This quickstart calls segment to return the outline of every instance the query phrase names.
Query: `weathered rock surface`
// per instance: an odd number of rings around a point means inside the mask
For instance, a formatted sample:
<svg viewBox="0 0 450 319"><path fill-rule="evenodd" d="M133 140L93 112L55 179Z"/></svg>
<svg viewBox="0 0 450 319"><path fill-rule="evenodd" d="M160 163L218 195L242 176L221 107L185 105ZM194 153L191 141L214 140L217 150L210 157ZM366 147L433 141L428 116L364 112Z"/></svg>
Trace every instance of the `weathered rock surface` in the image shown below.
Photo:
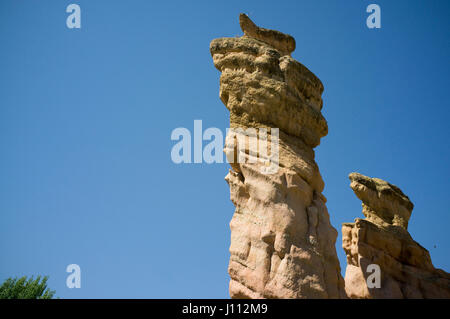
<svg viewBox="0 0 450 319"><path fill-rule="evenodd" d="M412 239L407 229L413 206L408 197L397 187L380 179L367 177L357 173L353 173L349 175L351 186L358 198L362 200L363 213L367 219L356 219L354 223L345 223L342 228L343 242L343 248L347 256L347 267L345 277L345 288L347 295L351 298L450 298L450 275L442 270L434 268L428 251ZM381 276L381 283L380 288L369 288L367 284L367 277L371 275L366 269L371 263L380 266Z"/></svg>
<svg viewBox="0 0 450 319"><path fill-rule="evenodd" d="M230 198L237 208L230 223L231 237L229 272L230 276L230 294L232 298L345 298L344 285L335 248L337 233L330 223L325 198L322 194L324 184L314 157L314 148L327 133L327 123L321 113L323 85L319 79L303 65L289 55L295 48L295 40L290 36L277 31L258 28L246 15L240 15L240 23L245 36L234 38L222 38L211 41L210 49L216 68L221 71L220 84L220 97L230 112L230 128L236 129L240 128L247 131L230 131L227 135L225 150L228 159L234 159L226 179L230 187ZM250 129L268 129L271 138L276 134L271 128L279 128L279 135L277 149L270 144L271 155L263 153L259 147L253 147L265 139ZM278 167L269 174L264 169L274 165ZM248 144L242 148L242 138L248 137ZM243 158L238 163L235 158Z"/></svg>

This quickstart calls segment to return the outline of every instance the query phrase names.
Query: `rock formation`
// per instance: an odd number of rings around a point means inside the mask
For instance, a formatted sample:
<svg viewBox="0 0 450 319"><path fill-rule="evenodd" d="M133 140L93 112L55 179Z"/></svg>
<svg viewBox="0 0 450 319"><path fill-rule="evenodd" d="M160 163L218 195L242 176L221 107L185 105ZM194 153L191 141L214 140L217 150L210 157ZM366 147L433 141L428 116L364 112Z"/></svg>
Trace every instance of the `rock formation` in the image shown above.
<svg viewBox="0 0 450 319"><path fill-rule="evenodd" d="M232 298L345 298L344 285L335 248L337 233L330 223L325 198L322 194L324 184L314 157L314 148L327 133L327 123L321 113L323 85L319 79L304 66L289 55L295 48L295 39L281 32L259 28L246 15L240 14L240 25L244 33L242 37L214 39L209 46L214 64L221 73L220 82L220 98L230 112L230 130L227 136L224 150L232 168L226 177L230 190L230 197L236 208L230 224L231 238L229 271L230 277L230 294ZM260 132L270 131L270 155L261 147L269 138Z"/></svg>
<svg viewBox="0 0 450 319"><path fill-rule="evenodd" d="M345 277L345 288L347 295L351 298L450 298L450 275L442 270L434 268L428 251L412 239L407 229L413 206L408 197L397 187L380 179L367 177L357 173L353 173L349 175L351 182L351 187L358 198L362 201L363 213L366 219L356 219L354 223L345 223L342 228L343 240L343 247L347 256L347 267ZM367 271L367 267L372 264L379 265L381 279L379 288L368 288L367 280L371 273Z"/></svg>

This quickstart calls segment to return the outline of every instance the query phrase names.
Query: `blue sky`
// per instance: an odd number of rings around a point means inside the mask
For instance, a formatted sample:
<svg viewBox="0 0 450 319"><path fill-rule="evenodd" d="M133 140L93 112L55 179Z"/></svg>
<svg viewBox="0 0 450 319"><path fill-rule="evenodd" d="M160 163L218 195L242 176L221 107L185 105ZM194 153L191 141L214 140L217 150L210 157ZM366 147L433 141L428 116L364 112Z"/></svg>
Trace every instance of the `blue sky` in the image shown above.
<svg viewBox="0 0 450 319"><path fill-rule="evenodd" d="M399 186L415 204L409 228L413 238L430 251L435 266L450 271L448 197L450 149L448 145L450 109L448 101L450 44L450 2L446 1L197 1L0 1L0 252L0 281L12 276L50 274L49 285L63 298L228 298L229 223L234 210L224 178L228 170L227 164L204 164L176 165L170 159L172 129L183 126L193 131L194 120L201 119L204 127L228 128L228 112L219 98L219 72L213 67L208 45L213 38L241 35L237 14L245 11L259 25L289 33L296 38L297 48L293 55L321 79L325 86L323 113L329 124L329 134L316 150L316 158L326 184L324 192L332 223L340 233L341 224L362 216L360 203L349 187L348 174L354 171L387 180ZM370 30L365 25L367 5L374 2L381 6L382 29ZM66 288L66 266L73 263L80 265L82 273L82 289ZM71 3L80 4L82 28L78 30L66 28L66 7ZM336 245L343 271L346 265L339 234Z"/></svg>

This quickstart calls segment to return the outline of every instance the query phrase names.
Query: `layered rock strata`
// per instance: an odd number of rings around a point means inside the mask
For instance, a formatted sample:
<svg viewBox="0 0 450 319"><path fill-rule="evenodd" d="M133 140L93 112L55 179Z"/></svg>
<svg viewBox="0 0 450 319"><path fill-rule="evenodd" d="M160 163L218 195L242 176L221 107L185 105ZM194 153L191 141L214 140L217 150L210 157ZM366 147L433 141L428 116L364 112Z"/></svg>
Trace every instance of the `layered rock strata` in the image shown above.
<svg viewBox="0 0 450 319"><path fill-rule="evenodd" d="M413 240L407 229L413 206L412 202L398 187L380 179L367 177L357 173L349 174L350 185L357 197L362 201L363 213L366 218L362 219L357 218L354 223L345 223L342 228L343 242L343 248L347 256L347 265L345 277L345 290L350 298L450 298L450 275L442 270L434 268L428 251L418 243ZM379 287L374 287L371 281L372 270L368 271L369 265L379 265L380 275Z"/></svg>
<svg viewBox="0 0 450 319"><path fill-rule="evenodd" d="M321 113L323 85L319 79L304 66L289 55L295 48L295 40L290 36L277 31L258 28L246 15L240 14L240 25L244 33L242 37L214 39L209 46L215 67L221 72L220 83L220 98L230 112L230 130L227 136L224 150L232 168L225 178L230 188L230 197L236 208L230 224L231 234L229 273L231 279L229 289L231 298L345 298L344 285L335 248L337 233L330 223L325 198L322 194L324 183L314 158L314 148L327 133L327 123Z"/></svg>

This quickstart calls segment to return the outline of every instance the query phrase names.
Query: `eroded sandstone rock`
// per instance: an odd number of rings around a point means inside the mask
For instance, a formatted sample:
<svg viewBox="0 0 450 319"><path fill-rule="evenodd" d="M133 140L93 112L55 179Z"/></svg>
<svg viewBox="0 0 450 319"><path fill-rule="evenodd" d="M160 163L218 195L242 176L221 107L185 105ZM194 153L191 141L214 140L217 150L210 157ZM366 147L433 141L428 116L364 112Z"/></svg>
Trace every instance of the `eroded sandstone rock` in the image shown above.
<svg viewBox="0 0 450 319"><path fill-rule="evenodd" d="M330 223L325 198L322 194L324 184L314 157L314 148L327 133L327 123L321 113L323 85L319 79L303 65L289 55L295 48L295 40L290 36L277 31L259 28L246 16L241 14L240 22L244 37L214 39L209 47L216 67L221 72L220 83L220 97L230 112L230 128L235 129L265 129L269 132L266 141L276 133L270 128L279 128L277 158L261 152L261 148L251 148L264 139L253 132L247 134L231 130L226 139L225 151L227 158L235 159L240 156L245 160L231 163L232 168L226 178L230 188L230 198L237 208L230 223L231 237L229 272L230 276L230 294L232 298L345 298L344 285L335 248L337 233ZM278 169L271 173L264 173L265 166L276 164ZM248 139L248 144L244 147L237 142L244 134ZM271 153L275 150L271 143Z"/></svg>
<svg viewBox="0 0 450 319"><path fill-rule="evenodd" d="M412 239L407 229L413 206L408 197L396 186L377 178L370 178L357 173L349 174L350 186L361 201L366 219L355 219L355 223L345 223L342 228L343 242L343 248L347 256L347 267L345 277L345 288L347 295L351 298L450 298L450 275L442 270L434 268L428 251ZM381 273L381 283L380 288L368 288L367 279L372 273L367 271L367 267L372 264L379 265Z"/></svg>

